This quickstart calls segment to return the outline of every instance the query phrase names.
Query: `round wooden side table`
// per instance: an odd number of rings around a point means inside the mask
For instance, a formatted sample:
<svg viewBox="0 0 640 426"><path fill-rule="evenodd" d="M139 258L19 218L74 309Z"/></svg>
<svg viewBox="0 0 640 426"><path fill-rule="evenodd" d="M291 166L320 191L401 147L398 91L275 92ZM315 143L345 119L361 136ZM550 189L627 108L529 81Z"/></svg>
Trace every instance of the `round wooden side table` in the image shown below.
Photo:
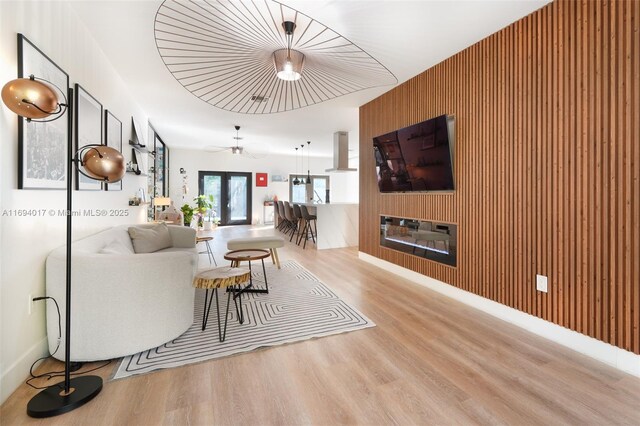
<svg viewBox="0 0 640 426"><path fill-rule="evenodd" d="M206 253L208 256L210 264L212 263L212 258L214 263L217 267L217 263L214 256L210 246L209 242L213 240L213 237L209 236L202 236L204 237L197 236L196 239L196 244L204 242L206 246L206 250L197 253L202 254Z"/></svg>
<svg viewBox="0 0 640 426"><path fill-rule="evenodd" d="M251 273L248 268L240 267L219 267L202 271L196 275L192 284L196 288L206 289L203 313L202 331L206 329L212 301L215 294L217 314L219 338L220 342L224 341L226 337L228 314L232 293L233 299L240 324L244 323L244 318L242 308L242 293L245 291L240 286L250 280ZM227 305L225 316L224 332L222 331L221 326L218 296L218 288L235 289L237 285L237 291L228 292ZM208 296L209 290L213 290L210 299ZM239 298L239 303L235 300ZM251 284L247 287L250 288Z"/></svg>
<svg viewBox="0 0 640 426"><path fill-rule="evenodd" d="M261 293L269 293L267 276L264 261L264 259L272 256L268 250L258 249L241 249L227 252L224 256L224 259L231 261L231 267L239 267L241 262L246 261L249 265L249 271L252 272L251 261L261 260L262 264L265 288L257 288L253 287L253 280L250 276L250 287L252 288L243 289L242 292ZM238 290L230 289L228 291L236 291Z"/></svg>

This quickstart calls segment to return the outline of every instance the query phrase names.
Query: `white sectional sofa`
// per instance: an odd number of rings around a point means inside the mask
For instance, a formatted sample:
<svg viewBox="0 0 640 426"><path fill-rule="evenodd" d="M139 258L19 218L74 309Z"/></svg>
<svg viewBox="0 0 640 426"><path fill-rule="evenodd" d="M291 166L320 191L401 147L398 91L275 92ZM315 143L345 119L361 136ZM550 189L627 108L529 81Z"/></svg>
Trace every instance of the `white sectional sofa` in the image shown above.
<svg viewBox="0 0 640 426"><path fill-rule="evenodd" d="M128 226L118 226L73 243L72 252L71 361L92 361L109 359L129 355L161 345L179 336L187 330L193 322L194 300L193 278L197 270L198 257L195 230L189 227L168 226L173 246L153 253L135 254L128 232ZM62 318L62 337L58 350L59 327L58 313L52 301L47 301L47 328L49 349L59 361L65 359L65 338L64 333L66 273L66 246L54 250L48 257L46 264L46 285L47 295L55 298L60 306Z"/></svg>

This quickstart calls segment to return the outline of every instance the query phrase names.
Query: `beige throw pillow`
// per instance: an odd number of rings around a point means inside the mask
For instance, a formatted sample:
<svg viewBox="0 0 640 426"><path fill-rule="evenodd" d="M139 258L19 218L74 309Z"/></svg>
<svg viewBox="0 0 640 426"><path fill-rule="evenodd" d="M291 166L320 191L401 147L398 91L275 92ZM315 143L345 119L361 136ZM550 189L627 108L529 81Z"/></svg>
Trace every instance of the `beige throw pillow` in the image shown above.
<svg viewBox="0 0 640 426"><path fill-rule="evenodd" d="M102 254L133 254L133 251L120 241L114 240L101 249L99 253Z"/></svg>
<svg viewBox="0 0 640 426"><path fill-rule="evenodd" d="M154 226L140 227L129 227L128 232L134 248L135 253L152 253L172 246L172 240L167 225L163 223L161 223Z"/></svg>

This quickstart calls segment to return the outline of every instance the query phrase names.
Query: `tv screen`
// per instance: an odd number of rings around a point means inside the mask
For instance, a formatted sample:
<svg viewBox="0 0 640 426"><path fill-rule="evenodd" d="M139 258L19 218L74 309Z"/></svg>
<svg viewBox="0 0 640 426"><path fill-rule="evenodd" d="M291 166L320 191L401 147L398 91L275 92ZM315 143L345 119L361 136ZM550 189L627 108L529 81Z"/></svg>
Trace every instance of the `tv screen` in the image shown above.
<svg viewBox="0 0 640 426"><path fill-rule="evenodd" d="M453 171L451 149L453 133L453 118L444 115L377 137L373 139L378 184L380 192L449 191L454 189Z"/></svg>

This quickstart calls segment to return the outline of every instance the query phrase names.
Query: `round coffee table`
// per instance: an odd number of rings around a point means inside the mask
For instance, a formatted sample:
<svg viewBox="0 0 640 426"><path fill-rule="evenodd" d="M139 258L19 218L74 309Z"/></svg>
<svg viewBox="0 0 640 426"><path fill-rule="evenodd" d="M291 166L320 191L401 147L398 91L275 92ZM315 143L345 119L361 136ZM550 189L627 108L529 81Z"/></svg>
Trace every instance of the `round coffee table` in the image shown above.
<svg viewBox="0 0 640 426"><path fill-rule="evenodd" d="M228 293L227 307L225 316L224 333L221 329L220 313L219 309L218 292L219 288L235 289L236 285L238 288L237 294L234 294L233 298L239 321L242 325L244 318L242 308L242 295L243 291L240 285L250 281L251 272L248 268L240 267L220 267L202 271L196 275L192 284L196 288L206 289L203 315L202 330L206 329L212 301L215 294L217 312L219 336L220 342L224 341L226 337L228 314L232 292ZM210 299L208 296L209 290L214 291ZM239 307L237 300L239 297Z"/></svg>
<svg viewBox="0 0 640 426"><path fill-rule="evenodd" d="M260 293L268 293L269 291L266 271L264 261L264 259L270 257L271 253L267 250L259 249L242 249L240 250L235 250L227 252L224 256L224 260L230 260L232 269L233 268L239 267L241 262L246 261L249 265L249 271L252 272L251 261L255 261L260 260L262 263L263 274L264 278L265 288L254 288L252 277L250 277L250 288L243 289L242 292ZM228 291L239 291L234 289L228 289Z"/></svg>

